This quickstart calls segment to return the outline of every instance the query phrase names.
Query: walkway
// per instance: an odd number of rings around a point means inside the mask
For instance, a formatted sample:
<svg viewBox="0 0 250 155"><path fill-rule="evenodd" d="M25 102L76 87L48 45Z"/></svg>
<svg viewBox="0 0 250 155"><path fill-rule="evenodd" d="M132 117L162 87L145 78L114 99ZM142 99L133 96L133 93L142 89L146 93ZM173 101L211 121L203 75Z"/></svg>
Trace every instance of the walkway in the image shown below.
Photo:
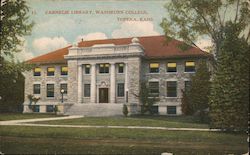
<svg viewBox="0 0 250 155"><path fill-rule="evenodd" d="M35 124L30 122L34 122L46 121L57 120L61 120L70 119L81 118L85 116L64 116L66 117L62 117L44 118L30 119L18 120L0 121L0 125L2 125L9 126L7 125L14 126L28 126L47 127L53 127L72 128L101 128L120 129L142 129L159 130L178 131L208 131L215 132L222 131L219 129L210 129L192 128L177 128L159 127L141 126L107 126L89 125L60 125L42 124Z"/></svg>

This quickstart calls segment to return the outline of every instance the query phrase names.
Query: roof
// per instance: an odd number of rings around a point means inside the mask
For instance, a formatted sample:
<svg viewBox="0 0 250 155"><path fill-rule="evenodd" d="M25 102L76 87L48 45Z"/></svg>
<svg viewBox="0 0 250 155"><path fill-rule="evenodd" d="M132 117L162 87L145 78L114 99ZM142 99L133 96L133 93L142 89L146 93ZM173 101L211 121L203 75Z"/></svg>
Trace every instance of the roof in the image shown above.
<svg viewBox="0 0 250 155"><path fill-rule="evenodd" d="M159 36L154 36L136 37L139 39L139 43L144 47L145 52L145 56L148 58L165 58L192 57L196 57L209 56L210 54L201 50L201 49L191 46L185 50L181 49L180 46L183 45L183 42L173 39L169 40L171 41L166 42L166 37L163 35ZM54 51L34 58L27 61L29 63L66 63L66 61L63 56L68 54L68 48L72 47L71 46L67 46L67 47L60 49ZM78 43L78 47L92 47L93 45L100 44L106 44L123 45L130 44L132 38L120 38L118 39L111 39L99 40L83 41Z"/></svg>

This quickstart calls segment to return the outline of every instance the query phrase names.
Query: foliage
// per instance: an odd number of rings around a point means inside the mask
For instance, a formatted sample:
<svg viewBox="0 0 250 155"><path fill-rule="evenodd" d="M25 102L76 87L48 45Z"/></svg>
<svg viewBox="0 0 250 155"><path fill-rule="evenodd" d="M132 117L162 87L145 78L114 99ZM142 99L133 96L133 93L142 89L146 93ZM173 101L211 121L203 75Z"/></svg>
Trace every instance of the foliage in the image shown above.
<svg viewBox="0 0 250 155"><path fill-rule="evenodd" d="M191 86L189 89L185 88L187 90L182 90L182 103L181 108L182 106L182 112L186 115L192 115L194 114L199 115L200 121L207 121L207 114L206 110L208 109L209 105L208 106L209 101L209 97L211 86L210 77L210 73L207 64L205 60L200 60L200 62L198 63L195 75L191 77Z"/></svg>
<svg viewBox="0 0 250 155"><path fill-rule="evenodd" d="M246 40L238 37L240 32L238 25L232 23L228 23L224 34L225 39L222 44L221 48L221 52L218 56L217 68L215 70L215 74L213 80L211 93L210 100L210 114L212 121L211 123L212 127L228 129L246 129L247 127L249 108L249 82L250 50L250 46Z"/></svg>
<svg viewBox="0 0 250 155"><path fill-rule="evenodd" d="M141 82L141 86L140 90L139 95L134 94L135 96L139 98L141 105L141 114L145 114L145 113L149 112L149 114L153 114L153 105L159 100L155 97L151 97L149 91L149 89L146 83L145 82Z"/></svg>
<svg viewBox="0 0 250 155"><path fill-rule="evenodd" d="M57 114L58 111L59 113L58 105L56 105L55 104L54 109L55 114Z"/></svg>
<svg viewBox="0 0 250 155"><path fill-rule="evenodd" d="M223 39L223 32L225 28L227 21L231 21L239 26L238 27L245 36L246 40L250 37L249 25L250 19L249 2L246 0L190 0L180 1L172 0L165 5L167 12L167 17L162 19L161 25L168 39L171 37L183 39L187 43L191 45L195 45L195 41L196 41L201 37L209 37L214 44L216 54L219 52L220 46Z"/></svg>
<svg viewBox="0 0 250 155"><path fill-rule="evenodd" d="M26 98L28 98L30 102L28 107L30 107L28 108L34 112L35 107L36 103L40 100L40 97L35 97L34 95L30 94L26 96L28 97ZM34 103L32 106L33 101Z"/></svg>
<svg viewBox="0 0 250 155"><path fill-rule="evenodd" d="M0 56L2 58L5 56L9 56L13 58L14 54L15 53L20 51L20 47L23 44L22 37L30 34L33 24L28 18L28 15L29 9L26 2L23 0L3 0L5 1L1 1L1 6L0 11L1 9L0 28L0 39L1 37L0 47L1 51Z"/></svg>
<svg viewBox="0 0 250 155"><path fill-rule="evenodd" d="M31 67L31 65L27 65L24 63L16 62L14 59L14 54L20 51L22 47L23 39L22 37L29 34L33 25L33 23L28 20L28 6L24 0L1 0L0 11L1 11L0 26L0 69L0 94L1 98L0 103L0 110L5 112L10 111L22 111L20 108L23 102L24 98L24 77L22 74L25 70L29 70Z"/></svg>
<svg viewBox="0 0 250 155"><path fill-rule="evenodd" d="M124 116L126 116L127 118L128 113L128 109L127 105L124 104L123 107L123 112Z"/></svg>
<svg viewBox="0 0 250 155"><path fill-rule="evenodd" d="M187 93L189 92L182 90L181 106L182 113L185 115L192 115L193 113L193 111L191 107Z"/></svg>

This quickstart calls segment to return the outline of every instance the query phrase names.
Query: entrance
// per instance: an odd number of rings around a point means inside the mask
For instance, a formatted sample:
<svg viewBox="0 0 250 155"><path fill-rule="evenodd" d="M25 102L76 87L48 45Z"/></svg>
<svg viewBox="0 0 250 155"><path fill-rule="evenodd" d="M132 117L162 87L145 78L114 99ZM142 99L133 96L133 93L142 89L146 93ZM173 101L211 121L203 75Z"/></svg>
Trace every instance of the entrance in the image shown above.
<svg viewBox="0 0 250 155"><path fill-rule="evenodd" d="M109 92L108 94L108 88L99 88L99 103L108 103L108 96Z"/></svg>

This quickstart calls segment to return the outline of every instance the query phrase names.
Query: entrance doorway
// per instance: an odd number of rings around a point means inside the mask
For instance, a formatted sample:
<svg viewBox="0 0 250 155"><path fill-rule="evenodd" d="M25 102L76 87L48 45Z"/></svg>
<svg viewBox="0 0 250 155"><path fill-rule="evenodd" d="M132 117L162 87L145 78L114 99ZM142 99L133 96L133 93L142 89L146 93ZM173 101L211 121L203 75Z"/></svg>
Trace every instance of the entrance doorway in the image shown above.
<svg viewBox="0 0 250 155"><path fill-rule="evenodd" d="M108 92L108 88L99 88L99 103L108 103L108 99L109 93Z"/></svg>

